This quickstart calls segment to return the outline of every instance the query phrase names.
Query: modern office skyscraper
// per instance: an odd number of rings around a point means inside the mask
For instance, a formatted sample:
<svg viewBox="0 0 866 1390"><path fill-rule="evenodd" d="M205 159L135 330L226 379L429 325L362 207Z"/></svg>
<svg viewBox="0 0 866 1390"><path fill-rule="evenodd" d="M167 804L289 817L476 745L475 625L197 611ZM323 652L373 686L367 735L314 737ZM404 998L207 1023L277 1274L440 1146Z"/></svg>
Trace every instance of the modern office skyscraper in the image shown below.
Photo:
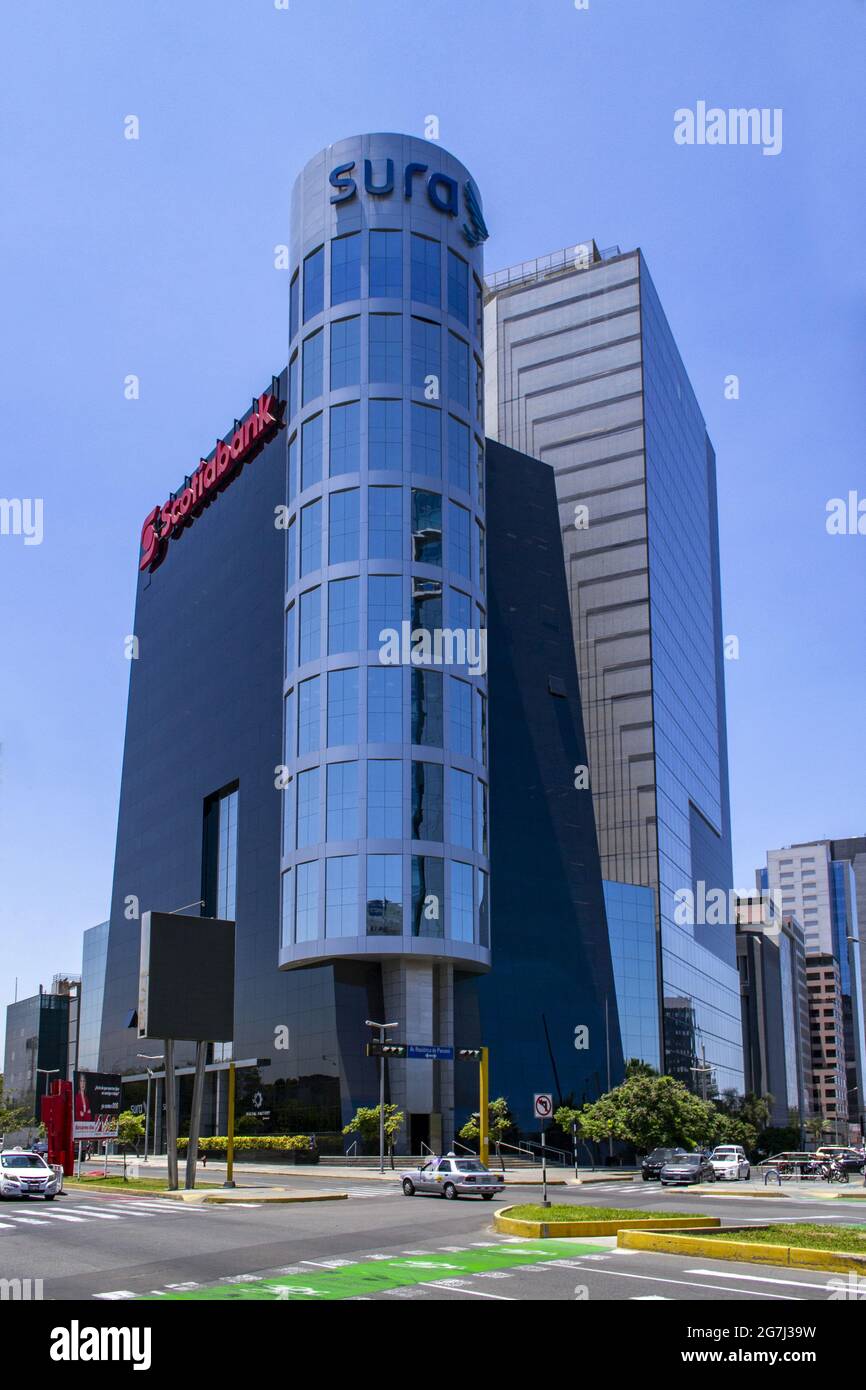
<svg viewBox="0 0 866 1390"><path fill-rule="evenodd" d="M858 928L866 930L866 835L828 841L831 860L836 863L847 862L851 867L853 876ZM866 1001L866 950L861 949L860 954L861 976L861 986L864 999ZM864 1104L860 1109L866 1109Z"/></svg>
<svg viewBox="0 0 866 1390"><path fill-rule="evenodd" d="M768 851L766 870L759 870L759 883L780 901L782 912L794 912L803 925L807 956L834 957L838 968L844 1061L847 1081L847 1114L852 1124L857 1124L864 1108L860 1102L866 1041L864 1035L863 954L860 940L854 855L834 858L832 841L821 840ZM825 969L822 978L825 989L832 978Z"/></svg>
<svg viewBox="0 0 866 1390"><path fill-rule="evenodd" d="M729 895L732 883L715 464L704 422L641 252L599 251L592 242L490 276L485 304L485 381L487 432L492 436L549 464L555 475L603 873L606 880L649 886L655 894L657 977L665 1069L700 1090L705 1057L712 1085L742 1089L743 1061L734 920L676 912L686 893L698 904L713 890Z"/></svg>
<svg viewBox="0 0 866 1390"><path fill-rule="evenodd" d="M813 1106L812 1044L804 933L795 915L781 915L772 896L760 893L737 897L737 951L741 985L746 1090L761 1096L772 1096L771 1123L782 1127L794 1123L800 1130L800 1143L805 1138L804 1123Z"/></svg>
<svg viewBox="0 0 866 1390"><path fill-rule="evenodd" d="M318 1133L323 1151L342 1148L342 1129L359 1107L378 1103L378 1062L365 1055L370 1020L395 1024L390 1040L419 1045L423 1055L388 1060L387 1096L407 1117L400 1148L449 1145L462 1117L478 1106L477 1068L461 1063L470 1093L458 1103L449 1049L491 1045L491 1086L509 1096L521 1129L534 1129L532 1093L539 1089L590 1097L621 1076L621 1047L590 792L575 785L575 766L587 762L563 571L556 498L546 465L503 448L487 476L483 422L481 200L464 166L433 143L388 134L355 137L321 152L303 169L292 198L288 366L144 524L134 630L141 655L132 663L111 915L105 954L99 1067L124 1074L124 1105L145 1100L146 1066L135 1030L141 914L150 909L213 917L237 921L234 1042L213 1049L203 1132L224 1132L226 1091L219 1078L231 1053L238 1069L238 1125L264 1134ZM190 1077L180 1082L180 1131L189 1115ZM491 889L496 864L504 885L501 910ZM500 948L492 913L502 911Z"/></svg>

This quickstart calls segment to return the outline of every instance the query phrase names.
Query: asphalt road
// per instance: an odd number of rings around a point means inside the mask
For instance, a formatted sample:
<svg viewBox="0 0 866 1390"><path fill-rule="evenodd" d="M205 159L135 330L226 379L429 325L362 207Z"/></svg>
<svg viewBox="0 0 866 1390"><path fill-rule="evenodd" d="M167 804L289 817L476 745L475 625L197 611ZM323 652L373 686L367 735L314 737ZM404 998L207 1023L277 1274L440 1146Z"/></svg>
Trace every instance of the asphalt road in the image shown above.
<svg viewBox="0 0 866 1390"><path fill-rule="evenodd" d="M495 1207L538 1196L530 1190L509 1193L495 1203L402 1196L399 1187L353 1174L349 1180L305 1178L304 1189L349 1190L349 1201L289 1205L258 1203L228 1206L194 1206L149 1196L82 1193L70 1189L52 1204L34 1200L0 1203L0 1265L3 1277L40 1279L45 1300L274 1296L274 1288L259 1285L268 1276L279 1285L276 1296L289 1299L331 1297L449 1301L600 1300L827 1300L833 1289L825 1275L616 1249L610 1240L546 1243L509 1240L492 1230L491 1214ZM580 1206L599 1204L647 1210L703 1211L735 1223L780 1220L858 1221L866 1217L859 1204L789 1196L768 1199L738 1195L735 1188L700 1194L646 1184L612 1184L601 1187L555 1190L554 1199ZM337 1271L340 1291L329 1277Z"/></svg>

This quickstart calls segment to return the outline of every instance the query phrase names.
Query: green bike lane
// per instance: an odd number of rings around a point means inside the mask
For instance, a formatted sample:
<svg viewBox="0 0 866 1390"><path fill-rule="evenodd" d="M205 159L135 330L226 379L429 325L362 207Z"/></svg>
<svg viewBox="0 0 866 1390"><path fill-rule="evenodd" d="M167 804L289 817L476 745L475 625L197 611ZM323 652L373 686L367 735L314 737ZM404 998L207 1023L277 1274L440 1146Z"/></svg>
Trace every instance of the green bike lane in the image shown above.
<svg viewBox="0 0 866 1390"><path fill-rule="evenodd" d="M253 1276L147 1296L162 1301L239 1301L258 1300L301 1301L341 1300L364 1297L414 1285L454 1282L473 1277L496 1278L498 1273L530 1265L553 1265L566 1268L572 1258L599 1252L599 1243L551 1240L540 1242L477 1243L470 1248L460 1247L430 1251L405 1251L398 1255L371 1255L358 1260L338 1260L304 1263Z"/></svg>

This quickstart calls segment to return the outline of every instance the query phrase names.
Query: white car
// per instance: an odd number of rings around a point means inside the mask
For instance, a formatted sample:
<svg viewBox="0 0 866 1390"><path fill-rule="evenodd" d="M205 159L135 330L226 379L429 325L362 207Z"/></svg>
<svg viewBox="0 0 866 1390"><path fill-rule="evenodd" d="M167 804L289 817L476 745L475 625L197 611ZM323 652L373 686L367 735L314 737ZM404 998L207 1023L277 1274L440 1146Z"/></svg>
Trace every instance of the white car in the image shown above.
<svg viewBox="0 0 866 1390"><path fill-rule="evenodd" d="M62 1168L51 1166L37 1153L20 1149L14 1149L0 1153L0 1198L39 1196L49 1201L53 1200L63 1188Z"/></svg>
<svg viewBox="0 0 866 1390"><path fill-rule="evenodd" d="M750 1180L751 1168L743 1147L738 1145L720 1145L715 1148L709 1157L717 1179L722 1180Z"/></svg>
<svg viewBox="0 0 866 1390"><path fill-rule="evenodd" d="M489 1200L504 1189L504 1174L491 1171L476 1158L459 1158L452 1153L444 1157L432 1159L417 1169L404 1171L400 1176L404 1196L413 1196L417 1193L436 1194L448 1199L453 1199L463 1196L481 1196L483 1200Z"/></svg>

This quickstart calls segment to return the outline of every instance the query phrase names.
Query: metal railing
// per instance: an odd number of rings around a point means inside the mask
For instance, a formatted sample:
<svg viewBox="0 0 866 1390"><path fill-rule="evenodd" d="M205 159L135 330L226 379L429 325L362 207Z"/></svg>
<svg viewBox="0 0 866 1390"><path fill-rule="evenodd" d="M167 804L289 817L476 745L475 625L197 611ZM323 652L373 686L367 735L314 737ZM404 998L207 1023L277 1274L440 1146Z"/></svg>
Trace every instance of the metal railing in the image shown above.
<svg viewBox="0 0 866 1390"><path fill-rule="evenodd" d="M357 1138L348 1148L345 1152L344 1157L348 1165L353 1159L358 1157L358 1142Z"/></svg>
<svg viewBox="0 0 866 1390"><path fill-rule="evenodd" d="M599 250L593 238L534 259L485 275L485 292L490 293L522 283L581 269L585 269L622 254L618 244Z"/></svg>

